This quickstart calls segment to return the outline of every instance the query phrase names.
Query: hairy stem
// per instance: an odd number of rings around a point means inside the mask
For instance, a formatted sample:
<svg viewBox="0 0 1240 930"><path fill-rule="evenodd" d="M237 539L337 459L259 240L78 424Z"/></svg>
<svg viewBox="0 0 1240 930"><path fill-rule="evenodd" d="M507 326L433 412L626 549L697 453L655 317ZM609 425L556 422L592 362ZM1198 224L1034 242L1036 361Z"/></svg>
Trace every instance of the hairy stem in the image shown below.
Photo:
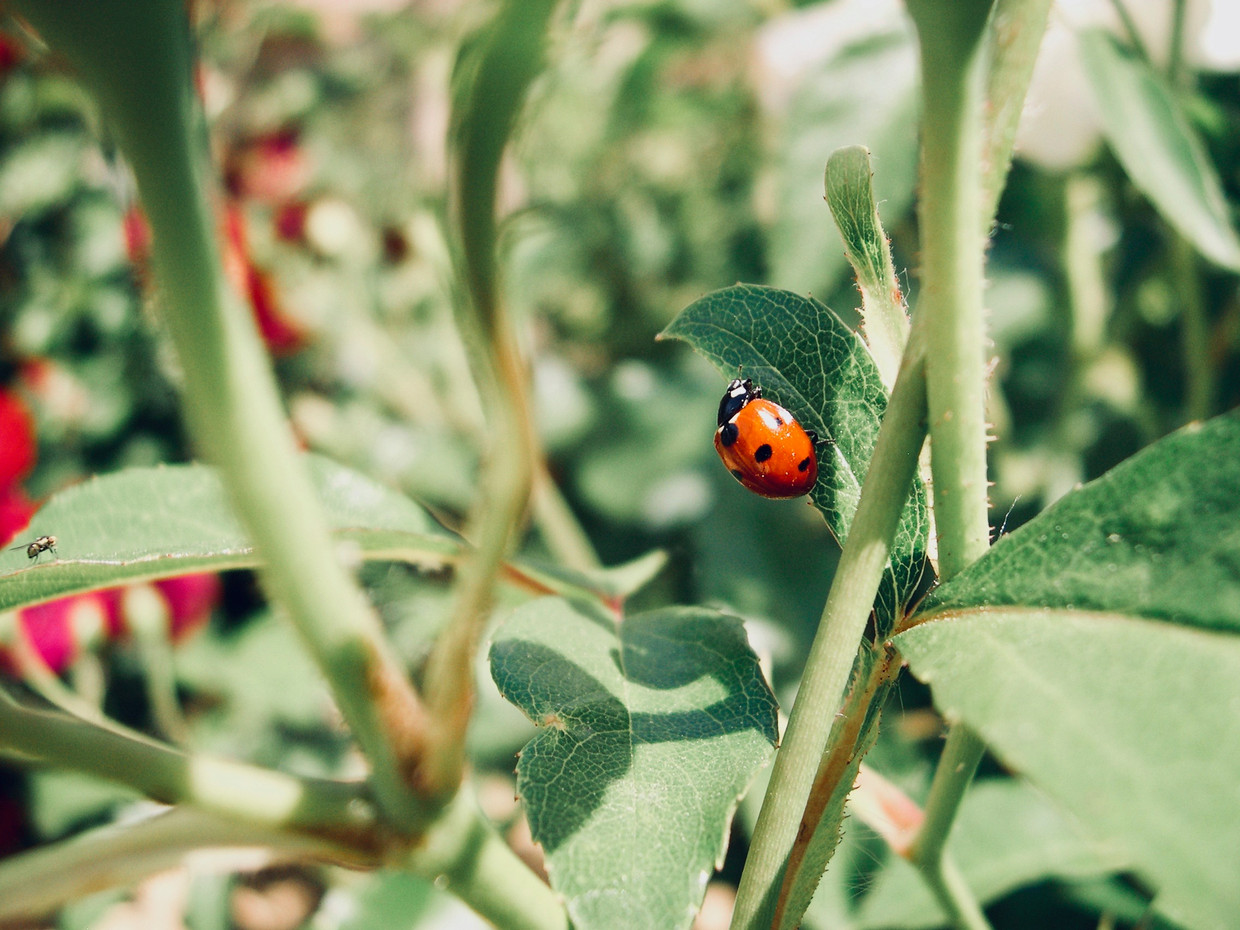
<svg viewBox="0 0 1240 930"><path fill-rule="evenodd" d="M919 318L927 337L927 386L940 574L947 581L985 553L989 543L985 400L987 374L983 290L985 233L998 189L983 194L984 95L989 67L987 25L992 0L975 0L947 5L928 0L910 0L909 9L918 30L921 49L923 104L923 153L919 214L923 261ZM962 725L954 726L940 763L913 859L941 904L959 926L983 927L987 924L973 894L944 857L945 844L961 800L984 749L979 739Z"/></svg>

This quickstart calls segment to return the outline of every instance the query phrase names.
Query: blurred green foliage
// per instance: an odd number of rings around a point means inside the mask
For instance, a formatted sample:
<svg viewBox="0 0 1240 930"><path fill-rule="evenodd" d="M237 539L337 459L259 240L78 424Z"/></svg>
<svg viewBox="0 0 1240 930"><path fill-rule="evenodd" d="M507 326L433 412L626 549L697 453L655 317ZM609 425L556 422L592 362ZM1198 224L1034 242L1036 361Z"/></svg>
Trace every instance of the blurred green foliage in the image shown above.
<svg viewBox="0 0 1240 930"><path fill-rule="evenodd" d="M822 519L802 502L763 501L742 490L715 460L710 440L722 380L683 345L653 340L679 310L708 291L742 281L811 292L848 320L858 299L822 196L822 168L834 147L861 142L874 152L880 206L911 305L916 306L915 77L909 28L894 5L847 17L847 4L784 5L665 0L573 6L556 26L549 70L539 79L501 180L504 294L521 322L549 468L607 565L664 547L670 565L633 605L720 604L749 619L756 649L774 653L777 692L791 688L831 579L836 550ZM294 424L306 445L407 492L456 527L471 501L483 422L451 311L452 278L443 231L448 78L461 35L480 15L475 5L442 2L356 16L256 1L203 6L201 86L229 198L244 214L249 264L269 278L281 317L305 338L275 361ZM1055 171L1018 161L1003 199L988 263L990 327L997 364L992 390L994 523L1011 528L1186 420L1240 403L1240 303L1235 276L1188 251L1102 147ZM190 457L176 408L176 372L154 324L159 300L143 293L125 244L131 185L80 90L50 60L20 54L12 37L0 90L0 384L23 394L36 412L41 455L28 489L39 498L93 474ZM323 737L309 671L293 686L261 672L269 653L295 654L245 575L231 578L216 626L182 656L181 684L204 743L315 774L344 766L340 741ZM1212 73L1176 90L1231 203L1240 202L1240 78ZM412 661L446 608L444 578L371 567L363 577ZM525 730L489 692L471 738L485 760L505 769ZM57 835L82 812L66 803L65 788L42 777L29 793L38 834ZM923 780L920 737L911 725L885 731L878 753ZM111 709L142 719L132 658L113 661ZM367 906L383 911L423 892L376 885ZM1191 382L1204 372L1210 391L1192 410ZM1187 314L1194 313L1205 339L1185 344ZM901 697L913 711L925 697L910 684ZM525 550L547 554L536 526Z"/></svg>

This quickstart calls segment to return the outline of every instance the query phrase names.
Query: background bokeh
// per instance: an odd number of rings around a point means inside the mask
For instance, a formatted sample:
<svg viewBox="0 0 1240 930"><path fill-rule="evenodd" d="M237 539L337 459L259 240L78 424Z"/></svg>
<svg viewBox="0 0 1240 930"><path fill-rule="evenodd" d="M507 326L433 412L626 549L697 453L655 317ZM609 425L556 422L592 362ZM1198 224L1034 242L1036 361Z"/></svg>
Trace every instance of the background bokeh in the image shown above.
<svg viewBox="0 0 1240 930"><path fill-rule="evenodd" d="M503 172L502 280L527 352L540 433L553 478L607 565L663 548L670 562L636 602L720 604L750 621L754 645L772 657L777 692L790 693L827 591L838 550L816 513L802 502L763 501L743 490L716 461L710 440L724 377L681 344L654 339L681 308L704 293L742 280L811 293L851 321L859 299L822 194L822 167L834 148L860 142L872 149L880 207L909 304L916 310L916 58L910 26L897 2L849 0L812 4L754 0L582 1L561 11L547 72L537 82ZM458 528L472 500L484 422L452 311L453 281L444 229L449 78L459 42L487 8L471 2L233 2L199 3L202 57L199 83L221 172L220 233L231 278L248 296L302 443L406 492ZM1106 146L1074 58L1072 27L1113 20L1111 4L1078 2L1057 7L990 250L987 298L995 361L991 401L994 526L1016 527L1066 491L1187 421L1240 402L1240 307L1235 278L1195 255L1131 186ZM127 175L83 92L8 22L0 54L0 537L15 537L39 500L96 473L191 458L176 402L177 369L158 331L159 298L142 287L149 240ZM313 672L246 574L230 575L176 614L210 626L178 649L177 673L195 743L296 770L340 774L356 766ZM1231 203L1240 202L1240 28L1227 28L1227 3L1189 2L1182 92ZM138 648L123 638L106 597L58 624L73 641L55 665L118 716L140 723L149 717ZM2 777L0 849L12 849L105 819L121 800L112 789L49 773ZM363 576L408 661L415 662L446 609L448 579L374 565ZM887 733L874 758L916 786L939 732L916 685L903 690L904 722ZM479 769L505 776L527 731L520 717L488 692L471 736ZM1133 4L1146 45L1165 62L1171 3ZM373 890L404 907L424 906L428 888ZM1205 353L1184 338L1188 302L1205 322ZM523 543L527 556L548 556L537 520ZM863 879L874 855L853 853L850 866Z"/></svg>

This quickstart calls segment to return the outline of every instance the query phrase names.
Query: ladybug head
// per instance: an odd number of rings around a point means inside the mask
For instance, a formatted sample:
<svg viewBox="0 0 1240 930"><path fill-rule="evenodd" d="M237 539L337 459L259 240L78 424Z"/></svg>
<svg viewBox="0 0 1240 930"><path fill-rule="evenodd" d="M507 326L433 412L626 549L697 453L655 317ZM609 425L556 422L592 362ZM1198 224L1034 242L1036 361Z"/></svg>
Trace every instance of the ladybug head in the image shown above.
<svg viewBox="0 0 1240 930"><path fill-rule="evenodd" d="M747 404L752 400L762 396L762 391L760 387L755 387L750 379L742 380L738 378L730 382L721 399L718 414L718 426L722 426L730 420Z"/></svg>

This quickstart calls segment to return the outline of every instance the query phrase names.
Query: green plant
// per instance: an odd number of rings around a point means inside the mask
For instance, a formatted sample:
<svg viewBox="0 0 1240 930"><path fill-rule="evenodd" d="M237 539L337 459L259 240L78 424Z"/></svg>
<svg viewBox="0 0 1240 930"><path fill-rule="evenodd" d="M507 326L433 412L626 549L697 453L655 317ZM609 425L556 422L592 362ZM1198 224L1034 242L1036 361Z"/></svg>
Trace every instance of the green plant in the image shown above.
<svg viewBox="0 0 1240 930"><path fill-rule="evenodd" d="M113 719L29 655L20 660L30 688L0 691L0 750L23 766L71 769L173 807L149 818L89 831L0 861L0 919L41 913L100 885L130 882L200 846L255 846L395 877L369 900L376 925L419 911L436 882L499 927L687 927L726 848L733 813L778 740L777 702L738 612L678 605L659 552L612 567L629 512L621 472L691 461L708 442L684 442L686 409L710 410L709 389L669 364L660 393L641 394L640 368L595 402L606 410L564 445L538 426L521 314L540 310L581 357L637 341L639 309L729 274L696 230L695 207L711 212L732 245L753 234L754 222L728 196L748 182L743 105L728 82L683 50L709 51L718 24L688 10L620 11L609 24L623 43L628 18L654 37L613 80L614 103L593 144L554 155L555 95L574 93L549 59L573 57L573 28L554 3L505 1L455 51L443 238L412 221L403 237L447 283L425 318L450 304L463 345L452 391L439 392L396 363L372 390L403 416L461 422L478 491L436 485L436 513L464 527L455 533L404 494L324 457L299 454L255 326L223 270L213 216L217 188L193 81L194 49L182 3L152 0L116 6L22 0L11 5L74 70L131 168L153 235L151 271L161 322L176 352L187 433L204 464L128 468L61 492L35 515L28 536L56 535L58 556L0 577L0 611L203 571L254 570L274 611L173 661L146 587L126 603L150 677L153 736ZM770 604L793 600L828 532L842 547L753 830L732 919L734 928L789 927L844 918L858 926L989 926L982 905L1030 881L1098 879L1071 886L1082 910L1222 928L1237 911L1238 833L1225 814L1240 772L1235 730L1240 421L1233 413L1184 427L1067 494L991 547L988 370L984 283L988 243L1009 171L1015 128L1049 7L1045 0L909 1L921 57L920 256L911 323L873 189L870 152L838 147L826 162L825 193L862 296L860 333L818 299L749 283L709 291L659 328L663 338L686 341L728 378L740 368L824 440L813 504L815 553L793 546L786 566L764 565L795 511L743 509L727 533L709 525L726 576L761 584ZM1196 253L1232 272L1240 262L1222 186L1174 88L1148 63L1107 36L1088 34L1084 52L1119 163L1175 231L1165 264L1142 276L1201 284ZM488 655L497 690L539 727L520 752L515 786L552 883L550 888L516 857L475 803L467 727L487 710L474 663L495 614ZM904 687L903 664L928 685L949 731L932 778L912 778L909 793L861 769L865 757L900 774L903 745L879 729ZM1183 411L1196 418L1214 411L1227 378L1204 288L1185 286ZM529 94L539 101L524 138L534 199L559 225L540 230L537 210L498 227L502 162ZM724 112L719 183L675 175L676 151L649 126L712 126L705 110ZM278 709L279 727L247 726L243 713L187 730L175 683ZM555 203L557 156L583 174L621 177L622 197ZM1076 338L1061 404L1088 394L1103 345ZM1079 325L1088 311L1088 259L1068 253L1065 275ZM841 833L850 808L882 838L891 860L869 870L864 837ZM554 474L572 474L597 519L580 526ZM648 93L660 68L680 66L689 100ZM362 281L367 257L344 243L335 252L341 277ZM987 751L1030 782L995 776L968 788ZM848 50L889 60L902 46L885 34ZM633 239L623 268L604 263L602 241ZM851 874L876 883L858 905L839 901ZM1060 458L1085 459L1066 429L1046 445ZM386 347L434 326L423 319L375 338ZM373 594L409 613L379 621ZM322 724L327 693L348 734ZM1148 411L1130 416L1157 436L1164 421ZM572 290L579 281L615 319ZM312 754L287 733L315 733ZM652 172L631 181L624 157Z"/></svg>

